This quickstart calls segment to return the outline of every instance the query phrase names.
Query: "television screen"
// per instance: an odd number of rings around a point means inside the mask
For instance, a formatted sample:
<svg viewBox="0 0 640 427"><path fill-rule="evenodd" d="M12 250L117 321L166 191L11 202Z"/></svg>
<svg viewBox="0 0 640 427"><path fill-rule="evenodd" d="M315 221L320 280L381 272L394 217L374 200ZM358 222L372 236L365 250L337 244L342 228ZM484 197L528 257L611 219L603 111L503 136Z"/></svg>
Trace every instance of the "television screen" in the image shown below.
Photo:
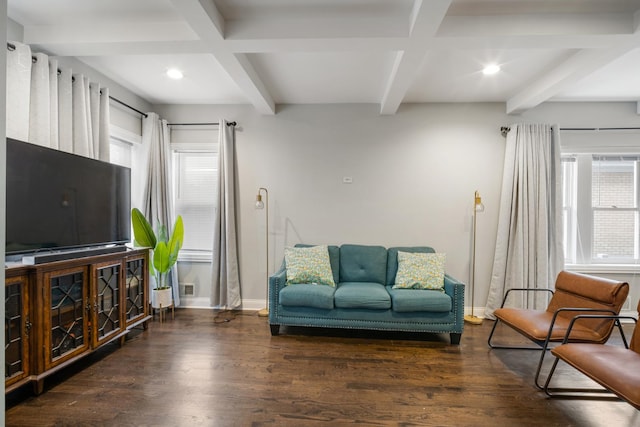
<svg viewBox="0 0 640 427"><path fill-rule="evenodd" d="M99 246L130 241L130 169L120 166L7 138L6 197L6 255L35 252L44 249L61 249Z"/></svg>

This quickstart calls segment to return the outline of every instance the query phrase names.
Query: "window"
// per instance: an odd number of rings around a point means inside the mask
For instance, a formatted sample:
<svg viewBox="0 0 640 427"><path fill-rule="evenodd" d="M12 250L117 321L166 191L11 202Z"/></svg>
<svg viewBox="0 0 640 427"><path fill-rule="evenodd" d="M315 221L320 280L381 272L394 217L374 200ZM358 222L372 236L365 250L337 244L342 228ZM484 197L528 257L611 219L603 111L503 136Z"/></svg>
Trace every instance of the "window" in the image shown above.
<svg viewBox="0 0 640 427"><path fill-rule="evenodd" d="M110 141L110 163L131 168L132 164L132 156L131 143L111 136Z"/></svg>
<svg viewBox="0 0 640 427"><path fill-rule="evenodd" d="M218 157L217 148L211 147L207 150L197 149L187 149L175 143L173 151L174 207L176 215L181 215L185 226L185 235L181 255L192 260L210 260L213 243L214 213L215 215L218 174Z"/></svg>
<svg viewBox="0 0 640 427"><path fill-rule="evenodd" d="M564 155L562 159L563 189L563 221L564 227L565 261L569 264L637 264L640 260L640 210L638 202L640 198L640 156L636 155L590 154Z"/></svg>

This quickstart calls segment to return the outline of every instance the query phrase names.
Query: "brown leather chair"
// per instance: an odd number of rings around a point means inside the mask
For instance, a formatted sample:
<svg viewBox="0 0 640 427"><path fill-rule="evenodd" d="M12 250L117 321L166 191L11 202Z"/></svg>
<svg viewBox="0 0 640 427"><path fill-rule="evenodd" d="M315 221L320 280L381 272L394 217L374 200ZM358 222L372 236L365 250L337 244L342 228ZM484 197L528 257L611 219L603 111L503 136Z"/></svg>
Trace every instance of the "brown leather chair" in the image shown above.
<svg viewBox="0 0 640 427"><path fill-rule="evenodd" d="M599 314L618 315L628 295L629 287L627 283L572 272L562 271L557 277L554 291L546 289L525 289L519 288L509 289L505 294L501 307L493 311L496 319L488 339L489 346L494 349L506 348L513 349L533 349L538 348L529 346L497 345L492 342L497 325L503 323L521 334L542 348L542 352L535 375L535 383L538 388L543 389L539 382L539 378L545 354L551 343L562 342L572 319L577 315L586 314ZM603 344L608 340L615 325L624 338L624 334L618 319L593 318L584 320L574 325L567 342L584 342ZM538 310L504 307L511 292L535 292L548 291L552 296L546 310Z"/></svg>
<svg viewBox="0 0 640 427"><path fill-rule="evenodd" d="M545 392L552 397L593 397L595 393L612 393L614 397L625 400L637 409L640 409L640 329L635 318L628 316L608 316L582 315L577 317L572 322L562 344L552 349L551 353L556 357L544 387ZM568 338L573 328L584 320L592 320L597 317L619 319L630 319L636 323L630 345L623 339L624 346L606 345L587 343L569 343ZM573 367L601 385L604 389L551 388L549 386L559 360L563 361ZM637 308L640 313L640 300Z"/></svg>

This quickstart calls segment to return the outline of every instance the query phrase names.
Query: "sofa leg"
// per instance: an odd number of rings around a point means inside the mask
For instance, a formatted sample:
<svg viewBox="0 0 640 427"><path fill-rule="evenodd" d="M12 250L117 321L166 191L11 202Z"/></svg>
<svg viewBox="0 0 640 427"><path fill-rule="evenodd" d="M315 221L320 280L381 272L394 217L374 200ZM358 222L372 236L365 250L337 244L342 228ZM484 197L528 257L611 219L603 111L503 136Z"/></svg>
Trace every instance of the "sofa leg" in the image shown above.
<svg viewBox="0 0 640 427"><path fill-rule="evenodd" d="M450 333L450 340L452 345L459 345L461 337L461 333Z"/></svg>
<svg viewBox="0 0 640 427"><path fill-rule="evenodd" d="M278 336L279 334L280 325L276 324L270 324L271 335L274 336Z"/></svg>

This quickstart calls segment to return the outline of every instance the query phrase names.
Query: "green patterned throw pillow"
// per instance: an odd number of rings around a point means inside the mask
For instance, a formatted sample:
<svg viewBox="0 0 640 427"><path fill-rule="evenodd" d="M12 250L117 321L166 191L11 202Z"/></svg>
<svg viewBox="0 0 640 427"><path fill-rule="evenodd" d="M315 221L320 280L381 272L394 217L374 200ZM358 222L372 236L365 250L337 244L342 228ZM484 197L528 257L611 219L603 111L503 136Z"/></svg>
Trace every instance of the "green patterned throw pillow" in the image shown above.
<svg viewBox="0 0 640 427"><path fill-rule="evenodd" d="M322 245L305 248L285 248L286 280L286 284L316 284L327 285L332 287L336 286L333 278L328 250L328 246Z"/></svg>
<svg viewBox="0 0 640 427"><path fill-rule="evenodd" d="M422 289L443 290L444 286L444 281L446 254L442 253L411 253L398 251L398 269L393 287L395 289Z"/></svg>

